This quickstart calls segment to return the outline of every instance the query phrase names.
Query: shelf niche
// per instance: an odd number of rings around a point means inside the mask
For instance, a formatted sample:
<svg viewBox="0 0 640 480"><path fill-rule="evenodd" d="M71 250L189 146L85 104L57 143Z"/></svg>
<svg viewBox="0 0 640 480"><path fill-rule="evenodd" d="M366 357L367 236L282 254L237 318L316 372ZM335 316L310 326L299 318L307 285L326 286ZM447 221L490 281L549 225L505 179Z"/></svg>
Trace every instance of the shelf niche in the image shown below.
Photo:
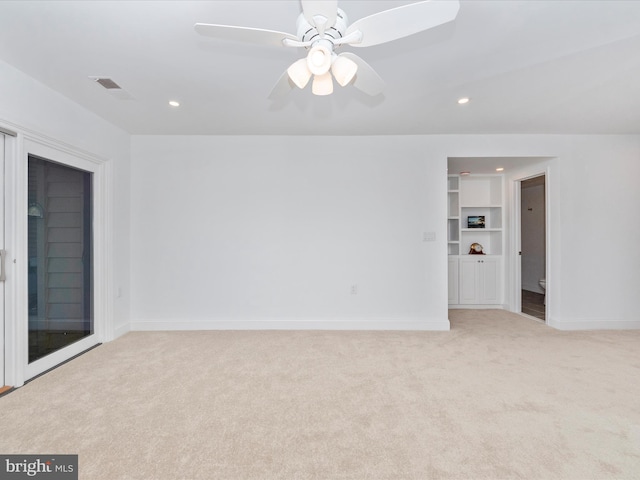
<svg viewBox="0 0 640 480"><path fill-rule="evenodd" d="M502 207L502 176L485 176L479 175L477 176L470 176L460 177L459 186L460 203L461 207L473 206L494 207Z"/></svg>
<svg viewBox="0 0 640 480"><path fill-rule="evenodd" d="M459 177L460 237L460 255L468 255L472 243L481 243L484 253L488 255L503 255L503 208L502 204L503 196L503 176L489 175ZM468 228L468 220L469 216L485 216L485 228Z"/></svg>
<svg viewBox="0 0 640 480"><path fill-rule="evenodd" d="M504 236L503 175L477 175L461 176L453 175L448 177L447 234L448 239L449 305L459 306L488 305L500 305L502 301L502 261ZM484 216L484 228L468 228L468 220L469 216ZM484 255L470 254L470 248L473 243L482 244Z"/></svg>

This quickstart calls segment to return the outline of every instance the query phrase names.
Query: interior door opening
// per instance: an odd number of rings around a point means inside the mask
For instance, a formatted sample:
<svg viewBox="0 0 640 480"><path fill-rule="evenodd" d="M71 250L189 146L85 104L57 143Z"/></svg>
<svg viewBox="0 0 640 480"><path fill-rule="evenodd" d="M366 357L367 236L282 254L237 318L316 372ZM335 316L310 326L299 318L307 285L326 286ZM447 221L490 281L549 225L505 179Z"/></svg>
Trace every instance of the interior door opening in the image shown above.
<svg viewBox="0 0 640 480"><path fill-rule="evenodd" d="M546 178L544 174L520 181L520 221L521 301L521 312L525 314L546 322L546 186Z"/></svg>
<svg viewBox="0 0 640 480"><path fill-rule="evenodd" d="M28 162L28 363L34 362L94 333L92 246L92 174L88 172L29 154Z"/></svg>

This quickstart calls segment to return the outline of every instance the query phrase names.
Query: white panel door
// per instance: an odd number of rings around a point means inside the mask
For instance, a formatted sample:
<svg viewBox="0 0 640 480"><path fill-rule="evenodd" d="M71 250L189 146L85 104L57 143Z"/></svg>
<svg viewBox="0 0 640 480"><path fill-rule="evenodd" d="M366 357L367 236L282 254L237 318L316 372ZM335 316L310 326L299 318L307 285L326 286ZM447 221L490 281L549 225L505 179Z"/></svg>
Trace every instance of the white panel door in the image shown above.
<svg viewBox="0 0 640 480"><path fill-rule="evenodd" d="M480 303L485 304L500 304L500 289L499 274L500 262L498 258L487 257L481 260L480 277L482 288L482 296L480 299Z"/></svg>
<svg viewBox="0 0 640 480"><path fill-rule="evenodd" d="M459 272L460 279L459 298L460 304L475 304L479 303L480 293L478 289L479 287L478 275L479 265L477 258L474 255L469 257L461 256L459 262L460 267Z"/></svg>

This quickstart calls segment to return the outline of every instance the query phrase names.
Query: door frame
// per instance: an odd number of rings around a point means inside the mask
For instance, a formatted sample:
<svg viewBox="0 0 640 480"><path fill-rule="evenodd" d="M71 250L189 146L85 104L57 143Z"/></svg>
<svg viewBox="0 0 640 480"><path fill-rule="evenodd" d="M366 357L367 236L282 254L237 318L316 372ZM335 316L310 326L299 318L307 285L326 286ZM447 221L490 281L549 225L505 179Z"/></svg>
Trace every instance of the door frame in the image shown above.
<svg viewBox="0 0 640 480"><path fill-rule="evenodd" d="M5 185L5 146L6 142L4 133L0 130L0 184L2 187L3 194L0 200L0 249L4 256L5 250L5 197L4 193ZM1 279L0 282L0 389L5 386L5 296L5 287L6 283L5 279ZM1 258L3 273L6 275L6 263L5 258Z"/></svg>
<svg viewBox="0 0 640 480"><path fill-rule="evenodd" d="M18 133L0 124L0 132L4 138L4 169L2 178L4 193L4 211L3 220L4 248L6 252L5 265L6 281L1 285L4 289L4 308L0 313L3 332L2 339L2 364L3 384L7 386L16 386L14 381L16 377L15 364L12 360L15 352L15 323L9 320L14 318L16 285L15 284L15 265L12 254L14 246L13 237L9 232L15 232L15 217L14 213L15 207L15 162L18 140L17 142Z"/></svg>
<svg viewBox="0 0 640 480"><path fill-rule="evenodd" d="M549 307L550 303L549 292L549 287L551 274L550 261L550 236L551 230L550 225L550 190L549 186L550 174L550 168L548 166L535 170L535 173L528 173L523 176L519 176L512 180L513 187L512 194L512 209L513 225L511 234L512 242L511 256L512 272L512 280L513 290L511 293L511 311L522 315L522 295L521 297L522 283L521 246L521 198L522 182L529 179L541 176L545 176L545 275L547 286L545 290L545 323L549 324Z"/></svg>
<svg viewBox="0 0 640 480"><path fill-rule="evenodd" d="M111 163L107 160L23 128L15 137L11 154L5 160L7 171L5 182L7 186L6 198L9 225L4 225L13 233L6 236L8 259L11 259L11 274L13 281L6 283L8 288L5 309L5 384L19 388L26 381L48 370L98 344L113 339L112 301L113 297L112 281L113 275L111 264L107 261L112 243L110 239L112 220L109 195L111 180ZM94 333L29 365L28 358L28 221L26 213L28 208L28 156L34 155L93 173L93 217L92 221L93 235L93 257Z"/></svg>

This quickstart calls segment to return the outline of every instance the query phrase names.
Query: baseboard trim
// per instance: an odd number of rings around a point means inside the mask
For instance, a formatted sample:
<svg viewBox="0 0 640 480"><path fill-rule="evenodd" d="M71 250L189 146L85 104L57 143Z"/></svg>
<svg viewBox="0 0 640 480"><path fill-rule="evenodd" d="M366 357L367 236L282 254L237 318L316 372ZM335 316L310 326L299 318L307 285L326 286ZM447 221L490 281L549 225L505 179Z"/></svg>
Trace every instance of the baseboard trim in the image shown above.
<svg viewBox="0 0 640 480"><path fill-rule="evenodd" d="M316 319L302 320L215 320L207 321L163 320L135 320L130 325L129 331L173 331L196 330L387 330L410 331L450 331L450 324L448 319L437 320L433 319L411 319L338 319L320 320Z"/></svg>
<svg viewBox="0 0 640 480"><path fill-rule="evenodd" d="M538 284L534 284L524 283L521 286L522 290L530 291L531 292L535 293L544 294L545 292Z"/></svg>
<svg viewBox="0 0 640 480"><path fill-rule="evenodd" d="M472 309L476 310L489 309L498 309L507 310L506 305L498 304L449 304L447 308L451 310L460 309Z"/></svg>
<svg viewBox="0 0 640 480"><path fill-rule="evenodd" d="M119 338L120 336L124 335L130 331L131 331L131 325L132 324L129 323L122 325L114 329L113 339Z"/></svg>
<svg viewBox="0 0 640 480"><path fill-rule="evenodd" d="M597 318L598 319L578 319L560 320L549 318L546 323L550 326L556 329L569 331L582 330L640 330L640 320L621 320Z"/></svg>

